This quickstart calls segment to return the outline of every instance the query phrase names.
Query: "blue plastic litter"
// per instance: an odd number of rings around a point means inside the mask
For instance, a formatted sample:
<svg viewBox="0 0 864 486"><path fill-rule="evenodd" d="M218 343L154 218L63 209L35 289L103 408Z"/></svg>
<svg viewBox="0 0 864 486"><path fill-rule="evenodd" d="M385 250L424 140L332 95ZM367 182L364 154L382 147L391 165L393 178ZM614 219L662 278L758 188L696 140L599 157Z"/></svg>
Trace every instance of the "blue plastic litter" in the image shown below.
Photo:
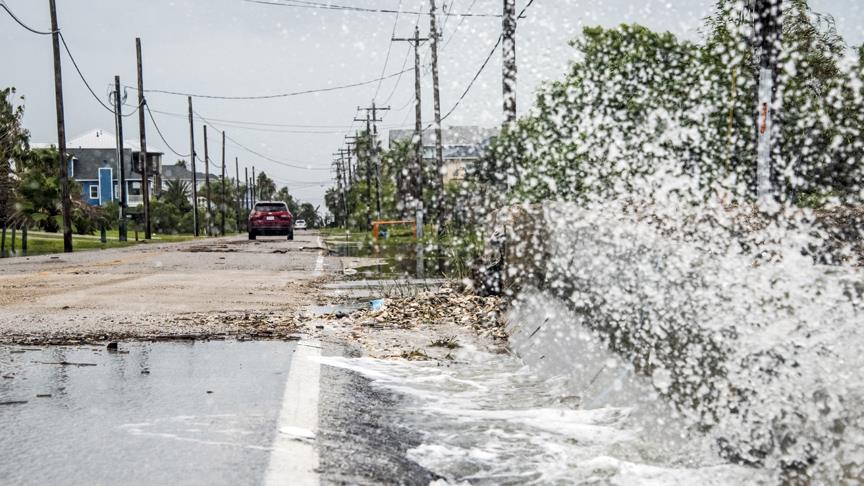
<svg viewBox="0 0 864 486"><path fill-rule="evenodd" d="M382 310L385 306L385 300L383 299L378 299L370 302L370 306L372 311L378 311Z"/></svg>

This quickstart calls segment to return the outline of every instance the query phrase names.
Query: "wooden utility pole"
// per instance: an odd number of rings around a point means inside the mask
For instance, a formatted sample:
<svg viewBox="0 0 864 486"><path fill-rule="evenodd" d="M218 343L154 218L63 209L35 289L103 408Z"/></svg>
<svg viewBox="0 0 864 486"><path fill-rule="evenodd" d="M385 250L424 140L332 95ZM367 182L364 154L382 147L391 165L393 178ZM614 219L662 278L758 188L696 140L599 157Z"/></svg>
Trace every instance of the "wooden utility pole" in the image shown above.
<svg viewBox="0 0 864 486"><path fill-rule="evenodd" d="M351 163L351 159L352 155L351 150L352 146L356 147L357 139L358 141L359 136L355 134L354 136L345 136L347 149L348 149L348 162L347 166L349 183L354 183L352 172ZM355 154L356 156L356 149Z"/></svg>
<svg viewBox="0 0 864 486"><path fill-rule="evenodd" d="M420 37L419 27L415 27L414 38L392 38L392 41L399 41L408 42L413 46L415 55L415 132L413 137L415 156L415 172L414 170L415 183L414 206L419 215L422 216L423 208L423 198L424 170L422 156L422 109L420 56L419 49L420 45L429 39Z"/></svg>
<svg viewBox="0 0 864 486"><path fill-rule="evenodd" d="M222 133L222 160L221 183L220 220L220 236L225 236L226 203L226 147L225 149L226 136L224 130Z"/></svg>
<svg viewBox="0 0 864 486"><path fill-rule="evenodd" d="M777 108L776 97L778 85L779 63L781 52L782 22L782 0L756 0L752 3L754 10L754 48L759 59L756 112L757 116L757 194L759 201L768 202L774 194L772 180L772 160L774 149L774 139L778 132L777 122L779 118L776 112Z"/></svg>
<svg viewBox="0 0 864 486"><path fill-rule="evenodd" d="M337 170L337 184L343 209L343 213L342 224L343 228L347 228L349 216L348 210L347 199L345 191L345 185L343 184L344 174L342 159L337 160L333 160Z"/></svg>
<svg viewBox="0 0 864 486"><path fill-rule="evenodd" d="M210 174L209 148L208 145L208 129L207 125L203 125L204 143L204 158L203 162L205 165L205 186L206 208L205 218L206 222L205 227L206 236L212 236L212 224Z"/></svg>
<svg viewBox="0 0 864 486"><path fill-rule="evenodd" d="M517 71L516 54L516 0L503 0L502 43L503 63L503 99L504 121L508 125L516 122L517 117L516 94Z"/></svg>
<svg viewBox="0 0 864 486"><path fill-rule="evenodd" d="M118 164L120 193L119 214L119 241L127 241L127 227L126 220L127 196L125 172L125 163L123 141L122 114L122 97L120 89L120 76L115 76L114 102L116 137L116 153Z"/></svg>
<svg viewBox="0 0 864 486"><path fill-rule="evenodd" d="M68 176L69 171L66 142L62 76L59 40L59 31L55 0L49 0L49 4L51 20L55 94L56 116L58 138L59 164L59 178L61 193L61 208L63 224L63 232L64 252L73 252L71 213L71 201Z"/></svg>
<svg viewBox="0 0 864 486"><path fill-rule="evenodd" d="M371 124L370 115L370 110L367 110L365 119L367 139L368 146L365 155L365 171L366 193L366 230L371 232L372 226L372 152ZM363 120L355 118L355 121L363 121ZM358 107L358 111L363 108Z"/></svg>
<svg viewBox="0 0 864 486"><path fill-rule="evenodd" d="M254 206L257 201L257 197L256 190L257 189L256 172L254 165L252 171L252 177L251 181L252 187L252 191L251 204L250 209L255 207Z"/></svg>
<svg viewBox="0 0 864 486"><path fill-rule="evenodd" d="M239 179L239 161L237 157L235 157L235 172L236 194L235 193L236 211L235 215L236 223L236 231L239 233L241 230L241 207L240 196L241 198Z"/></svg>
<svg viewBox="0 0 864 486"><path fill-rule="evenodd" d="M248 167L244 167L245 178L244 199L244 205L246 210L248 211L251 209L250 200L251 198L250 191L249 172Z"/></svg>
<svg viewBox="0 0 864 486"><path fill-rule="evenodd" d="M437 27L437 17L435 0L430 0L430 27L432 64L434 121L436 168L437 173L434 179L435 189L435 208L438 218L438 229L439 233L443 231L446 221L444 206L444 166L441 109L439 84L438 47L440 40L440 34Z"/></svg>
<svg viewBox="0 0 864 486"><path fill-rule="evenodd" d="M193 232L195 237L200 236L200 225L198 219L198 208L197 185L196 156L194 137L194 123L192 103L192 99L190 95L188 98L188 112L190 132L190 152L192 179L193 218Z"/></svg>
<svg viewBox="0 0 864 486"><path fill-rule="evenodd" d="M143 80L143 69L141 39L136 37L137 76L138 88L138 103L140 143L139 160L141 167L141 182L143 202L143 208L145 239L148 240L152 239L150 215L149 166L147 152L145 123L146 125L144 104L145 102Z"/></svg>
<svg viewBox="0 0 864 486"><path fill-rule="evenodd" d="M367 132L369 148L368 162L372 164L372 169L375 175L376 199L376 209L377 219L381 219L381 180L380 161L378 160L377 139L377 123L384 120L378 118L378 111L389 111L390 107L383 108L377 106L373 100L372 106L368 108L361 108L367 111ZM371 120L372 126L370 131L369 123L370 121L369 117L371 111Z"/></svg>

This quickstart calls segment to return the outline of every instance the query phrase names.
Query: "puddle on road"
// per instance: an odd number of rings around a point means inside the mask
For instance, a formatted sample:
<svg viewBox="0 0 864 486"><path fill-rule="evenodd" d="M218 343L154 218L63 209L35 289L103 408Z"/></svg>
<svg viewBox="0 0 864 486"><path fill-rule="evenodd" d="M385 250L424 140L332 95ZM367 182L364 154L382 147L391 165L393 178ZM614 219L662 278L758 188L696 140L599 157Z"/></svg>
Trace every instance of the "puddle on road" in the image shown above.
<svg viewBox="0 0 864 486"><path fill-rule="evenodd" d="M672 449L645 436L627 408L579 409L577 399L563 387L564 380L542 381L510 355L489 354L476 349L464 348L456 352L456 362L446 367L434 362L405 362L342 358L324 358L324 364L357 372L372 380L373 385L406 396L405 407L398 412L399 425L422 434L424 443L408 451L409 458L443 478L440 484L468 484L481 485L522 484L721 485L755 484L759 471L723 464L714 456L699 451L699 446L686 450Z"/></svg>
<svg viewBox="0 0 864 486"><path fill-rule="evenodd" d="M218 485L261 484L266 468L294 342L196 342L120 343L120 352L109 352L103 347L47 347L43 348L0 346L0 402L18 402L0 406L0 458L0 484L166 484L189 483Z"/></svg>

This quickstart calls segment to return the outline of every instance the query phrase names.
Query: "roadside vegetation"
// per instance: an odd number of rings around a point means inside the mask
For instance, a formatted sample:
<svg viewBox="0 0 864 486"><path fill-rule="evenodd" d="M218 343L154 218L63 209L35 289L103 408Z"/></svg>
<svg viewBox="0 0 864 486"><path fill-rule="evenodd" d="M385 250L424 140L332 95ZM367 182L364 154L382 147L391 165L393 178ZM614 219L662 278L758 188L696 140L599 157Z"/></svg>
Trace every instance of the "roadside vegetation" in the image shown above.
<svg viewBox="0 0 864 486"><path fill-rule="evenodd" d="M572 43L577 59L561 79L549 82L538 92L534 107L512 127L507 127L493 143L482 163L475 167L460 195L467 207L480 207L490 212L509 203L536 203L553 200L590 204L639 190L654 190L661 175L666 180L681 176L694 179L697 184L680 188L702 198L721 189L728 204L751 204L756 199L756 102L758 65L740 2L718 0L713 15L706 19L702 42L682 41L671 34L655 32L641 25L625 25L615 28L588 27ZM783 48L779 65L779 125L771 175L776 199L783 204L808 208L844 204L861 205L864 170L864 89L861 82L864 65L864 46L852 50L838 34L832 16L812 12L805 0L793 0L784 7Z"/></svg>

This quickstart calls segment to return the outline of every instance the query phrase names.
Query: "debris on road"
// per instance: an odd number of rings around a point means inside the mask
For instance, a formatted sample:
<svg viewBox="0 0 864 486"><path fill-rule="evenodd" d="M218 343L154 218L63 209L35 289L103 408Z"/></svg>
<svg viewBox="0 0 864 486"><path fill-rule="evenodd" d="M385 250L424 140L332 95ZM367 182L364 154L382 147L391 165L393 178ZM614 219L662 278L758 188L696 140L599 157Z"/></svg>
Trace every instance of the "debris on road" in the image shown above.
<svg viewBox="0 0 864 486"><path fill-rule="evenodd" d="M47 362L35 361L33 362L38 364L55 365L63 366L86 367L93 367L98 366L94 363L81 363L64 361L54 362Z"/></svg>
<svg viewBox="0 0 864 486"><path fill-rule="evenodd" d="M473 330L482 336L502 340L508 337L501 312L501 300L496 297L483 297L459 291L447 286L440 289L422 292L413 297L389 299L385 308L383 300L375 301L367 308L354 311L349 316L353 322L364 327L410 329L429 326L455 325ZM325 320L338 320L344 317L343 311L322 316Z"/></svg>
<svg viewBox="0 0 864 486"><path fill-rule="evenodd" d="M19 400L17 401L6 401L0 402L0 406L9 405L19 405L28 403L27 401L23 401Z"/></svg>

